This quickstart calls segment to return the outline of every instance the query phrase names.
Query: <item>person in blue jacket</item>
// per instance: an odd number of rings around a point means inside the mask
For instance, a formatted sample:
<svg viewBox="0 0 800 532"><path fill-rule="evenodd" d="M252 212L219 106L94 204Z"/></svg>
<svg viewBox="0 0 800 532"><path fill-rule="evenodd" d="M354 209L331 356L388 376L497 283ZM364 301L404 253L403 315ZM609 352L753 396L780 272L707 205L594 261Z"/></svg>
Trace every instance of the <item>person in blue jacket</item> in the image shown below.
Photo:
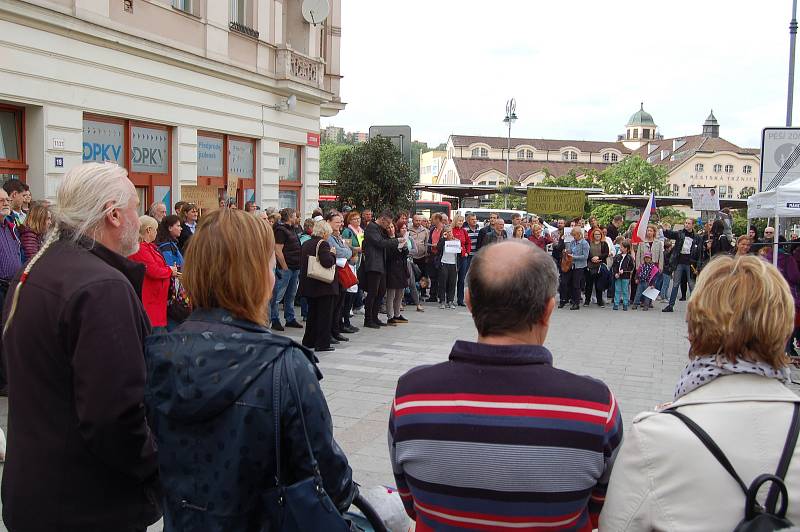
<svg viewBox="0 0 800 532"><path fill-rule="evenodd" d="M179 217L175 215L170 215L164 217L158 227L156 239L156 244L165 261L168 266L176 266L180 269L182 269L184 262L183 256L178 245L178 238L181 234L182 228Z"/></svg>
<svg viewBox="0 0 800 532"><path fill-rule="evenodd" d="M347 458L334 440L331 415L318 381L321 377L312 353L289 338L273 335L267 327L267 311L273 283L269 257L274 254L274 237L268 224L238 209L221 209L204 216L187 251L183 280L194 308L190 317L171 333L149 337L146 342L147 384L145 396L149 422L157 440L159 469L164 493L164 532L255 532L270 529L266 501L278 484L276 478L280 462L280 485L288 486L314 475L307 444L314 454L325 492L340 511L346 510L357 493ZM289 376L293 371L299 392L298 405L289 386ZM276 424L279 428L280 448L276 446ZM307 443L299 409L304 413Z"/></svg>

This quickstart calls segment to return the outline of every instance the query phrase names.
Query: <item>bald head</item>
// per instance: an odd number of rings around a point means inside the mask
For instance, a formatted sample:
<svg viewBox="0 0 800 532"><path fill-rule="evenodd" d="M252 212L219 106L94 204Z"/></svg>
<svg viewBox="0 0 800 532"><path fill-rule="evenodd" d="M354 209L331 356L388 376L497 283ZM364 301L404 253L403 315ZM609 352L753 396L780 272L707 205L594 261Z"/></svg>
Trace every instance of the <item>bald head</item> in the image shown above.
<svg viewBox="0 0 800 532"><path fill-rule="evenodd" d="M469 297L473 319L481 337L496 336L523 330L528 331L542 323L549 302L554 298L558 285L558 274L553 259L537 246L521 241L510 240L483 247L474 257L470 267L469 284Z"/></svg>

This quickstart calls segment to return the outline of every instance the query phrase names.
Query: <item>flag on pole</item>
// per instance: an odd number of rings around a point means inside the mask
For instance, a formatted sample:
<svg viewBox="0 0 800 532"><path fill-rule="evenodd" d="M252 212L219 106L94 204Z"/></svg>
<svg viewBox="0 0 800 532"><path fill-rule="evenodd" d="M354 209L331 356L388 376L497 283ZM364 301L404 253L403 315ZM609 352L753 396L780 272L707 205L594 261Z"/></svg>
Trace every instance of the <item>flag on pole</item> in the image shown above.
<svg viewBox="0 0 800 532"><path fill-rule="evenodd" d="M656 210L654 193L652 191L647 205L641 215L636 230L633 235L633 243L643 242L646 236L647 224L648 226L652 213Z"/></svg>

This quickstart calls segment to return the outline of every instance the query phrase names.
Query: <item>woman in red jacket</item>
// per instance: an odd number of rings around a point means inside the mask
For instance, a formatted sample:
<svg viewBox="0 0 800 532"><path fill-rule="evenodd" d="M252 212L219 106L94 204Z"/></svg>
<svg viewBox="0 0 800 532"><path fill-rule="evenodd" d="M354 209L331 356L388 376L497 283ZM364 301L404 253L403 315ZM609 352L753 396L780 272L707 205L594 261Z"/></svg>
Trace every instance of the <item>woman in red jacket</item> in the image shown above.
<svg viewBox="0 0 800 532"><path fill-rule="evenodd" d="M471 240L467 231L463 226L465 219L462 215L457 214L453 219L452 235L461 242L461 253L457 262L458 273L457 288L457 300L458 306L465 306L464 299L464 292L465 280L469 266L469 262L468 258L471 254Z"/></svg>
<svg viewBox="0 0 800 532"><path fill-rule="evenodd" d="M164 258L153 243L157 235L158 222L150 216L141 216L140 221L140 244L138 252L132 255L128 259L144 264L146 268L145 276L142 288L142 300L144 308L150 320L154 333L166 331L167 323L167 304L169 285L172 277L179 275L176 266L167 266Z"/></svg>

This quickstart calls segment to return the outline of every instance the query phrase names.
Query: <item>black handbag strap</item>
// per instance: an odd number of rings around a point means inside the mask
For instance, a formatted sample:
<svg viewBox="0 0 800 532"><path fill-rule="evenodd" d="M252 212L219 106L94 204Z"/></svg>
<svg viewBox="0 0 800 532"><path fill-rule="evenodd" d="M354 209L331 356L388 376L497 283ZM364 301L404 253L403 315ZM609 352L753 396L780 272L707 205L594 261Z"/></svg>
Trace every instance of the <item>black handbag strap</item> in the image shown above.
<svg viewBox="0 0 800 532"><path fill-rule="evenodd" d="M721 449L705 431L690 418L674 409L663 410L664 413L672 415L684 423L699 439L726 470L736 481L746 496L748 492L748 488L745 484Z"/></svg>
<svg viewBox="0 0 800 532"><path fill-rule="evenodd" d="M784 480L788 470L798 439L798 435L800 432L800 403L795 403L794 406L792 421L789 429L782 454L775 475L782 480ZM772 508L776 504L779 491L777 484L773 483L770 488L766 501L766 508Z"/></svg>
<svg viewBox="0 0 800 532"><path fill-rule="evenodd" d="M321 475L320 474L317 461L313 452L308 435L301 402L299 396L293 364L285 360L289 357L285 356L283 358L283 363L286 367L289 381L289 387L298 411L301 423L303 429L303 433L310 459L311 465L315 475L319 479Z"/></svg>
<svg viewBox="0 0 800 532"><path fill-rule="evenodd" d="M281 469L281 446L280 415L281 410L280 401L280 378L281 364L276 360L273 370L273 410L274 426L275 440L276 464L276 486L282 486Z"/></svg>

